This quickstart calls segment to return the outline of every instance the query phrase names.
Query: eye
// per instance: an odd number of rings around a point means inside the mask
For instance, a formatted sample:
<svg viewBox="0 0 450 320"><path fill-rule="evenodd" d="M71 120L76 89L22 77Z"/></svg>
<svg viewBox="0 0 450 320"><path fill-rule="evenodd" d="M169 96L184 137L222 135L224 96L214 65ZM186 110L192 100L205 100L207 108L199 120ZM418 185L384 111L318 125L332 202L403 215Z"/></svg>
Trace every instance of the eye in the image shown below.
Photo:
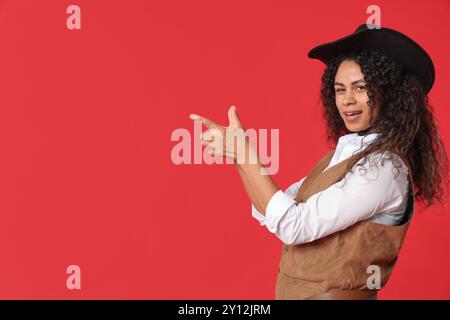
<svg viewBox="0 0 450 320"><path fill-rule="evenodd" d="M337 88L334 90L338 93L341 93L345 91L346 90L341 88Z"/></svg>
<svg viewBox="0 0 450 320"><path fill-rule="evenodd" d="M358 92L364 91L366 88L365 86L359 86L361 87L357 87L356 90Z"/></svg>

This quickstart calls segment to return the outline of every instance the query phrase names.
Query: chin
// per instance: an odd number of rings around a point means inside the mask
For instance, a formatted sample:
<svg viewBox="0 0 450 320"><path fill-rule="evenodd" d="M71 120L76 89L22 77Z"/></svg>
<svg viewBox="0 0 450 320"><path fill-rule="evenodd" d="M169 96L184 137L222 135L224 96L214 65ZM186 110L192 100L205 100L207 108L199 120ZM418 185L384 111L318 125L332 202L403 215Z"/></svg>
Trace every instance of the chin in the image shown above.
<svg viewBox="0 0 450 320"><path fill-rule="evenodd" d="M360 117L361 118L353 120L348 120L344 117L342 117L342 119L347 129L348 130L352 132L357 132L362 131L367 129L371 126L370 123L369 119L366 119L366 117Z"/></svg>
<svg viewBox="0 0 450 320"><path fill-rule="evenodd" d="M368 128L369 128L369 126L365 126L351 125L346 125L347 130L351 131L352 132L359 132L364 130Z"/></svg>

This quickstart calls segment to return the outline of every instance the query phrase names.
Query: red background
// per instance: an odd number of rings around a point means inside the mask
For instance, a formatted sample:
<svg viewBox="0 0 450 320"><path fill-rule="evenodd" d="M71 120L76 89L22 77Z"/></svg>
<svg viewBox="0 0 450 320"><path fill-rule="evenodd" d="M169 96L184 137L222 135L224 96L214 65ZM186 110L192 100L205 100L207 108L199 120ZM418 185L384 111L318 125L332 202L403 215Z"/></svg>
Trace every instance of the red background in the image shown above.
<svg viewBox="0 0 450 320"><path fill-rule="evenodd" d="M449 0L417 1L177 1L3 0L0 4L0 298L115 299L273 299L282 242L251 217L250 204L236 169L231 165L173 165L169 154L176 143L169 139L176 128L194 129L188 113L198 113L227 125L227 108L235 103L245 128L280 129L280 171L273 177L281 189L303 177L328 149L319 100L319 88L323 65L305 56L313 46L348 34L367 19L366 8L373 3L381 6L381 25L400 30L424 46L434 60L437 72L435 85L430 96L444 141L450 146L448 84L450 80L449 64L450 4ZM381 299L450 299L450 259L448 253L450 218L447 208L434 207L425 211L417 210L392 277L380 295ZM66 289L66 267L71 264L80 265L82 290ZM67 30L66 9L72 3L81 7L81 30Z"/></svg>

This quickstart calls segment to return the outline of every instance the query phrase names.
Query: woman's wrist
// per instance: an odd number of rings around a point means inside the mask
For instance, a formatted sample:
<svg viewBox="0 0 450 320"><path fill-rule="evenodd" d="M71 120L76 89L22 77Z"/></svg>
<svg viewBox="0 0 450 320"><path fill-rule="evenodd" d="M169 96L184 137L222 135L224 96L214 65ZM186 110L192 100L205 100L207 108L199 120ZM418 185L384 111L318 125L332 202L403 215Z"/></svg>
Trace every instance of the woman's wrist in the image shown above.
<svg viewBox="0 0 450 320"><path fill-rule="evenodd" d="M251 142L248 136L245 136L244 149L243 147L244 154L239 154L239 149L235 157L235 162L238 167L242 169L247 168L250 166L255 167L256 165L256 167L260 166L260 163L258 154L256 149L252 143Z"/></svg>

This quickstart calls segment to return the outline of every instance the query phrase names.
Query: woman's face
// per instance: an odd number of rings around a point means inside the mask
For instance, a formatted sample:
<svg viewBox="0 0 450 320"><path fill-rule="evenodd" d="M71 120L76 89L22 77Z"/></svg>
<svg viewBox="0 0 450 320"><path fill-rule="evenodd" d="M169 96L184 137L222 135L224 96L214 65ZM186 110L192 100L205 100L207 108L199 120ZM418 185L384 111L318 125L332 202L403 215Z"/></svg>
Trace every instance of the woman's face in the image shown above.
<svg viewBox="0 0 450 320"><path fill-rule="evenodd" d="M369 128L378 115L379 107L377 103L373 111L373 116L370 115L370 107L368 104L369 98L367 94L366 85L363 75L358 64L352 60L345 60L340 65L336 73L334 85L335 93L335 102L341 116L348 130L354 132L362 131Z"/></svg>

